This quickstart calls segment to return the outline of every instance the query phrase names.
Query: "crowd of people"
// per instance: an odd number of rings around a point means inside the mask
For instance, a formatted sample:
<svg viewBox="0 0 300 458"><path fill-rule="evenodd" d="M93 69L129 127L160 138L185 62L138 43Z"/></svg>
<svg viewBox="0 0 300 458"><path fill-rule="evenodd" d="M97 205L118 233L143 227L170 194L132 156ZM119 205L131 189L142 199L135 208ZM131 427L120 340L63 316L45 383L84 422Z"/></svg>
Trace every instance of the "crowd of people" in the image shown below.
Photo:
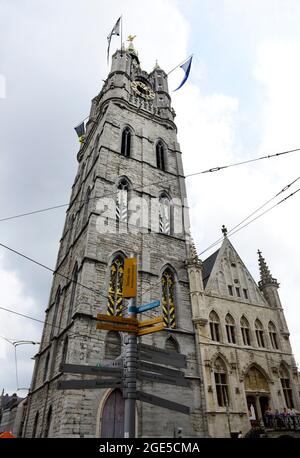
<svg viewBox="0 0 300 458"><path fill-rule="evenodd" d="M274 412L270 406L266 410L264 414L265 425L267 428L286 429L296 429L300 428L300 416L299 412L294 409L285 408L280 412L277 408Z"/></svg>

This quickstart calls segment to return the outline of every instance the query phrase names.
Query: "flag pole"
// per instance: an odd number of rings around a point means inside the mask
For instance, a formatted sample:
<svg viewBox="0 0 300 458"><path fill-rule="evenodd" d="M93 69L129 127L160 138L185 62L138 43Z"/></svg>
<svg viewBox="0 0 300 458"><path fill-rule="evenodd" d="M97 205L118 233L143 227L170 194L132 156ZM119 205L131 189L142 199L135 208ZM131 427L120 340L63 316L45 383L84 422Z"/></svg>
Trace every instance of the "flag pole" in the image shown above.
<svg viewBox="0 0 300 458"><path fill-rule="evenodd" d="M123 23L122 16L121 14L121 19L120 24L121 22L120 26L120 30L121 46L121 57L122 55L122 47L123 31Z"/></svg>
<svg viewBox="0 0 300 458"><path fill-rule="evenodd" d="M170 71L167 73L167 76L171 73L176 69L182 65L189 59L194 55L192 54L189 56L183 61L175 67Z"/></svg>

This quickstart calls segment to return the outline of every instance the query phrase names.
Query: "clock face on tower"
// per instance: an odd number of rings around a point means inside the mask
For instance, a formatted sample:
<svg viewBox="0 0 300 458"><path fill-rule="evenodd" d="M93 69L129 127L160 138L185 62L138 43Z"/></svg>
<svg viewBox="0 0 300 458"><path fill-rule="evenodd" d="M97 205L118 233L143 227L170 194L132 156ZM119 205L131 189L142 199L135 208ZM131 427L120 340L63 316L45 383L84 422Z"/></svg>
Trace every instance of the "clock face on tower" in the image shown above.
<svg viewBox="0 0 300 458"><path fill-rule="evenodd" d="M153 100L155 96L155 94L153 90L152 90L150 86L140 81L133 81L131 84L131 86L135 94L138 96L148 100Z"/></svg>

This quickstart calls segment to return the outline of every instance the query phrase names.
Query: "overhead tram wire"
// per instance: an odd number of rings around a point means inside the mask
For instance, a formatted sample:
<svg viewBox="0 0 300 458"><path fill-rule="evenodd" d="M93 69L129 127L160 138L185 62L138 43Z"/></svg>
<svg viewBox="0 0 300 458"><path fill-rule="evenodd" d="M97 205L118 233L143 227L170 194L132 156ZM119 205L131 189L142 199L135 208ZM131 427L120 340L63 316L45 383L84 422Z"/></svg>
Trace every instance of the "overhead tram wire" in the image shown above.
<svg viewBox="0 0 300 458"><path fill-rule="evenodd" d="M39 266L70 281L90 291L107 299L109 297L100 292L86 286L70 278L65 275L60 273L49 267L11 248L4 244L0 243L0 246L20 256L29 261L34 263ZM231 235L233 235L259 218L273 209L277 206L284 202L288 199L296 194L300 189L299 187L298 189L262 213L254 218L244 225L235 230ZM146 290L143 294L153 290L156 284L150 288ZM200 253L201 254L208 250L207 249Z"/></svg>
<svg viewBox="0 0 300 458"><path fill-rule="evenodd" d="M9 312L23 317L34 321L38 321L46 325L51 326L48 322L37 319L28 315L22 314L13 310L4 307L0 307L0 310L4 310ZM236 347L236 344L234 344L234 347L226 347L229 348L233 348L239 351L243 351L249 354L255 350L265 351L270 349L263 347L259 348L255 347L247 348ZM202 334L198 333L197 335L209 341L213 342L218 346L223 345L227 342L219 342L212 339L212 338ZM66 329L61 332L65 332L67 336L86 337L86 334L80 334L79 332L75 332L69 331ZM187 332L196 334L197 333L193 330L182 328L175 328L175 330ZM256 356L262 358L266 361L266 353L263 355L258 353ZM173 332L173 328L166 328L163 330L169 333L169 334ZM114 345L119 348L119 344L115 344L111 341L111 345ZM60 328L58 325L52 325L56 328ZM46 341L46 345L44 347L48 345L50 341ZM196 361L197 366L199 367L199 363ZM203 367L207 367L203 364L200 364ZM278 355L282 355L281 351Z"/></svg>
<svg viewBox="0 0 300 458"><path fill-rule="evenodd" d="M184 176L181 178L188 178L203 174L209 173L213 173L219 171L229 168L262 160L277 157L291 153L300 151L300 147L295 149L289 150L283 152L277 153L271 155L267 155L252 159L226 165L222 166L213 167L199 172L191 173ZM79 199L72 202L44 208L7 217L0 218L0 222L6 221L36 214L70 206L76 203L85 202L92 200L97 199L116 196L119 191L113 191L100 196L91 197L87 199ZM167 180L161 180L154 182L150 182L137 187L133 190L138 191L143 191L144 187L153 186L159 184L166 184L178 179L180 177L176 176Z"/></svg>
<svg viewBox="0 0 300 458"><path fill-rule="evenodd" d="M61 273L56 270L51 268L40 262L35 260L32 258L4 244L0 243L0 246L29 261L49 271L66 279L77 285L78 285L98 295L100 295L106 299L108 299L108 297L99 292L92 288L86 286Z"/></svg>
<svg viewBox="0 0 300 458"><path fill-rule="evenodd" d="M239 223L229 230L228 229L227 234L228 236L233 235L240 230L236 228L238 228L245 222L271 202L277 197L286 191L296 182L300 179L300 176L299 176L283 188L276 194L255 210L245 218ZM211 249L217 245L222 241L224 237L221 237L211 244L204 250L199 253L199 256ZM265 214L272 209L277 205L278 205L282 202L279 202L273 206L272 207L255 218L250 221L254 221ZM290 194L285 200L293 195L294 193ZM247 224L241 227L245 227L249 224Z"/></svg>

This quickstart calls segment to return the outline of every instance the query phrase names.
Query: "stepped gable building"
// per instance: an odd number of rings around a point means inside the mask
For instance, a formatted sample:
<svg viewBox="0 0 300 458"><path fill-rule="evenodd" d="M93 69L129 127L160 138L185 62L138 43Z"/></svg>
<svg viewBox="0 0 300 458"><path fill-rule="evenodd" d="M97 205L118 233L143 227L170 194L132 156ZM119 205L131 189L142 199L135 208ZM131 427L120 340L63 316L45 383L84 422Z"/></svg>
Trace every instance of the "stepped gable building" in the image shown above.
<svg viewBox="0 0 300 458"><path fill-rule="evenodd" d="M291 348L288 329L278 292L279 284L272 276L262 253L258 250L260 274L260 280L257 285L228 238L223 226L224 240L221 248L208 257L202 264L194 253L194 263L188 267L190 276L191 298L194 314L194 320L203 366L203 375L206 412L210 437L229 437L233 433L241 430L245 433L258 422L266 421L265 412L269 406L275 414L276 409L281 413L284 408L300 410L298 371Z"/></svg>
<svg viewBox="0 0 300 458"><path fill-rule="evenodd" d="M202 437L207 435L206 419L204 415L201 363L195 340L186 260L189 256L189 226L187 212L185 183L180 149L166 74L157 64L150 74L141 69L139 57L131 42L127 49L117 50L112 57L111 70L99 94L93 99L84 139L77 156L78 170L73 186L52 284L40 349L37 355L28 402L28 410L23 433L24 437L123 437L124 401L121 391L111 389L57 390L57 381L85 377L61 373L60 363L88 364L93 365L118 357L122 351L123 335L113 331L97 331L95 318L99 312L119 316L126 316L128 303L122 296L123 259L133 256L138 258L138 305L160 299L161 305L152 316L162 315L167 329L141 337L142 342L186 354L188 360L185 376L190 382L189 388L146 381L138 381L139 389L191 407L191 415L187 415L137 401L136 416L136 437L173 437L176 430L181 430L184 437Z"/></svg>

